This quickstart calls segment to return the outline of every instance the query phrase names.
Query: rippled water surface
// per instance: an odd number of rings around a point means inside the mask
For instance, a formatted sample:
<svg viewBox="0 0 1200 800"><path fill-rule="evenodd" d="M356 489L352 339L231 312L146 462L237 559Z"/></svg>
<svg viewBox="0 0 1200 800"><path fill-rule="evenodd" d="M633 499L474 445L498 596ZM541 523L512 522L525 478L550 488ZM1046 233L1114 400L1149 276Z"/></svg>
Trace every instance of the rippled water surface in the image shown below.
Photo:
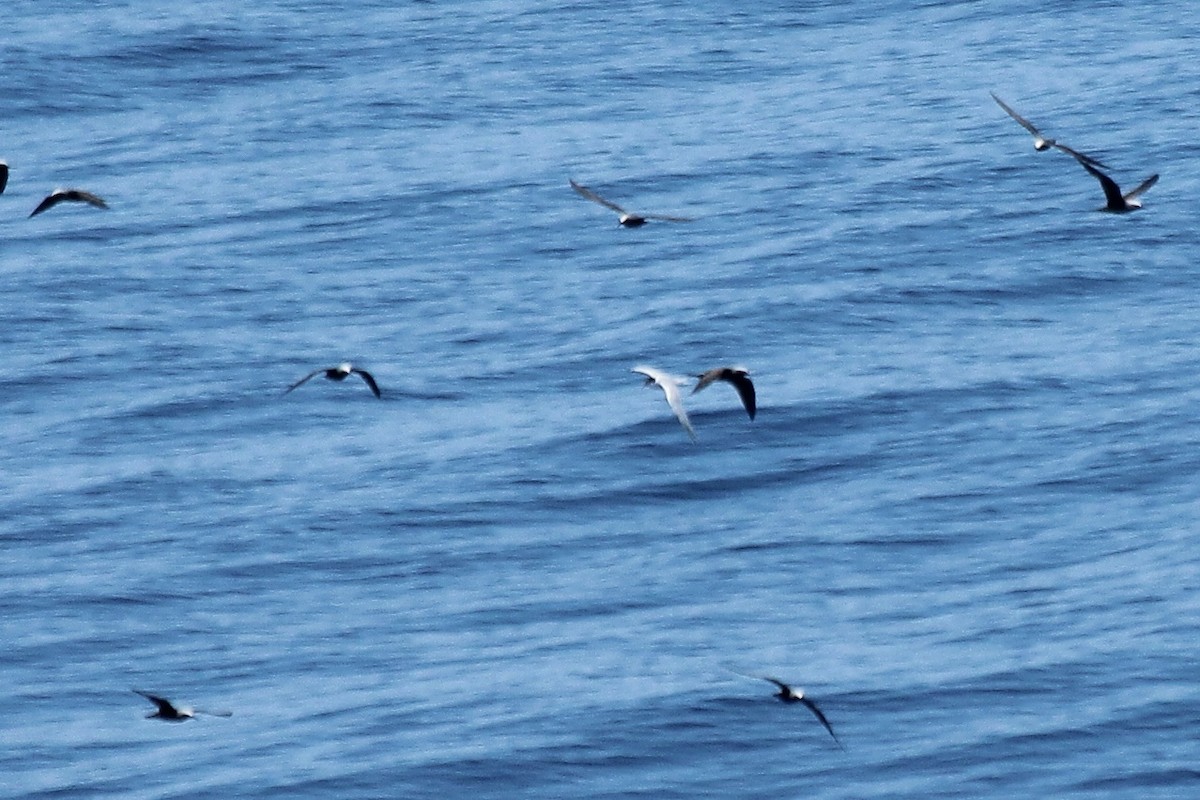
<svg viewBox="0 0 1200 800"><path fill-rule="evenodd" d="M1183 798L1199 793L1200 277L1196 212L1200 17L1191 3L712 3L361 2L21 3L9 7L0 106L10 180L0 202L2 476L0 503L2 797ZM692 444L657 391L629 369L642 362L688 376L724 363L746 364L758 386L759 416L751 422L726 384L684 397L699 439ZM1050 134L1103 160L1122 187L1161 174L1135 215L1100 214L1101 186L1063 152L1034 152L1032 138L990 100L993 90ZM148 719L133 686L234 715L173 725ZM634 210L695 218L628 229L568 188L571 177ZM803 706L776 702L772 685L735 674L772 675L804 688L832 721L843 751ZM371 371L384 391L380 401L355 377L282 391L311 370L349 360ZM53 186L79 186L107 198L109 211L69 203L26 218Z"/></svg>

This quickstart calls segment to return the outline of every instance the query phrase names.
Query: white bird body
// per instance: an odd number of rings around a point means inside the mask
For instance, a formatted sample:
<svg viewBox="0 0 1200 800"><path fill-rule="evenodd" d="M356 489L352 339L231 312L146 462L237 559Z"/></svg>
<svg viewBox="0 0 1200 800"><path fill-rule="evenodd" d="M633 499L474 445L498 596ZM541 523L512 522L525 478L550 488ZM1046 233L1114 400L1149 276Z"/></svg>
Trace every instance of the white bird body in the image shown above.
<svg viewBox="0 0 1200 800"><path fill-rule="evenodd" d="M688 378L671 374L653 367L639 364L630 371L646 376L645 385L657 385L663 390L667 403L691 439L695 442L697 437L684 408L680 388L690 382Z"/></svg>

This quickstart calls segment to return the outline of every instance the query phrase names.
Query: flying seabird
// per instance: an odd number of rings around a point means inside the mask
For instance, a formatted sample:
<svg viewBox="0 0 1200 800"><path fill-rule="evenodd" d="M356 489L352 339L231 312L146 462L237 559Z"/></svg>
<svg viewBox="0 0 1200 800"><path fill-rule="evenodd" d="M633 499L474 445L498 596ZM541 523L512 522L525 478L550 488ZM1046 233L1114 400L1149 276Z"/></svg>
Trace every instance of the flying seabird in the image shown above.
<svg viewBox="0 0 1200 800"><path fill-rule="evenodd" d="M756 414L756 398L755 387L750 379L748 370L740 366L727 366L711 369L698 376L699 380L692 392L692 395L714 382L719 380L727 382L734 386L749 416L753 420Z"/></svg>
<svg viewBox="0 0 1200 800"><path fill-rule="evenodd" d="M282 393L285 395L303 384L312 378L323 373L326 379L334 381L342 381L351 374L355 374L361 377L377 398L381 398L381 392L373 376L365 370L355 367L349 363L343 363L334 367L317 369L307 375L289 387Z"/></svg>
<svg viewBox="0 0 1200 800"><path fill-rule="evenodd" d="M1155 174L1145 180L1133 190L1123 195L1117 183L1083 159L1079 159L1080 164L1091 174L1099 180L1106 197L1106 206L1098 210L1115 213L1124 213L1138 209L1142 207L1139 196L1149 189L1158 181L1159 175Z"/></svg>
<svg viewBox="0 0 1200 800"><path fill-rule="evenodd" d="M108 206L103 199L96 195L80 189L68 189L58 188L41 201L29 216L33 217L51 208L61 202L66 201L83 202L107 210Z"/></svg>
<svg viewBox="0 0 1200 800"><path fill-rule="evenodd" d="M4 160L0 159L0 195L5 191L9 173L9 168L7 162Z"/></svg>
<svg viewBox="0 0 1200 800"><path fill-rule="evenodd" d="M1046 138L1035 126L1016 112L995 94L990 93L997 104L1033 136L1035 150L1040 152L1052 147L1056 148L1073 156L1082 163L1087 163L1107 169L1109 168L1101 162L1093 158L1057 142L1053 139Z"/></svg>
<svg viewBox="0 0 1200 800"><path fill-rule="evenodd" d="M630 213L620 206L607 200L588 188L569 179L570 186L582 196L618 213L619 217L618 221L620 225L627 227L638 227L645 224L649 220L656 220L676 222L687 222L694 221L690 218L661 215L646 214L642 215Z"/></svg>
<svg viewBox="0 0 1200 800"><path fill-rule="evenodd" d="M784 703L801 703L807 707L828 732L840 748L845 750L825 715L812 700L805 696L803 690L795 689L791 686L775 678L766 676L756 676L735 672L739 676L748 678L765 680L777 686L779 690L774 696Z"/></svg>
<svg viewBox="0 0 1200 800"><path fill-rule="evenodd" d="M182 722L193 718L198 714L206 714L211 716L228 717L233 716L231 711L206 711L202 709L183 706L176 706L165 698L132 688L133 692L149 700L157 707L155 711L147 715L147 718L157 718L165 721Z"/></svg>
<svg viewBox="0 0 1200 800"><path fill-rule="evenodd" d="M680 385L686 385L687 379L667 373L649 366L640 365L635 367L631 371L646 376L644 386L657 385L661 388L670 407L692 440L696 441L696 435L684 408L679 390Z"/></svg>

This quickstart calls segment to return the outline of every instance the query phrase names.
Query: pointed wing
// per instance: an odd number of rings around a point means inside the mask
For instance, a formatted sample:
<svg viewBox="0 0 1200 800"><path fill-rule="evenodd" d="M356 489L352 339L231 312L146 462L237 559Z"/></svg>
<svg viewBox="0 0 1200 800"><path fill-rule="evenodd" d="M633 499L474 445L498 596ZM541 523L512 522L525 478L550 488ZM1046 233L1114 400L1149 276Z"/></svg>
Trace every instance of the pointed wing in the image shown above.
<svg viewBox="0 0 1200 800"><path fill-rule="evenodd" d="M107 209L108 205L103 199L93 193L77 189L70 189L65 194L65 199L80 202L84 202L99 208Z"/></svg>
<svg viewBox="0 0 1200 800"><path fill-rule="evenodd" d="M840 748L844 749L827 718L814 702L806 697L800 696L800 701L812 712L833 738Z"/></svg>
<svg viewBox="0 0 1200 800"><path fill-rule="evenodd" d="M366 383L377 398L381 398L381 392L373 376L365 370L357 368L352 368L350 371L354 374L359 375Z"/></svg>
<svg viewBox="0 0 1200 800"><path fill-rule="evenodd" d="M133 692L152 702L157 707L158 712L166 716L176 716L177 712L174 706L165 698L132 688Z"/></svg>
<svg viewBox="0 0 1200 800"><path fill-rule="evenodd" d="M734 386L751 420L755 419L756 411L756 394L754 385L746 373L731 370L724 379Z"/></svg>
<svg viewBox="0 0 1200 800"><path fill-rule="evenodd" d="M992 92L991 95L997 104L1011 117L1016 121L1030 133L1036 137L1042 138L1042 134L1035 126L1016 112L996 95Z"/></svg>
<svg viewBox="0 0 1200 800"><path fill-rule="evenodd" d="M721 378L721 375L724 369L719 367L707 371L698 376L698 381L692 392L694 394L705 388Z"/></svg>
<svg viewBox="0 0 1200 800"><path fill-rule="evenodd" d="M659 384L663 389L668 404L681 424L689 435L692 440L696 442L697 438L683 405L678 385L674 380L670 380L664 383L659 381Z"/></svg>
<svg viewBox="0 0 1200 800"><path fill-rule="evenodd" d="M64 199L64 195L58 192L54 192L44 198L29 216L31 218L51 208L56 205Z"/></svg>
<svg viewBox="0 0 1200 800"><path fill-rule="evenodd" d="M307 375L287 388L281 395L285 395L302 385L317 375L325 371L324 369L317 369Z"/></svg>
<svg viewBox="0 0 1200 800"><path fill-rule="evenodd" d="M1148 178L1140 185L1125 195L1123 199L1128 202L1135 200L1143 193L1157 183L1159 176L1157 173Z"/></svg>
<svg viewBox="0 0 1200 800"><path fill-rule="evenodd" d="M1108 166L1098 160L1055 141L1052 146L1072 156L1082 164L1088 164L1103 169L1110 169Z"/></svg>
<svg viewBox="0 0 1200 800"><path fill-rule="evenodd" d="M683 406L679 390L679 378L656 368L644 365L638 365L630 370L645 376L652 382L663 390L668 404L693 441L696 441L696 435Z"/></svg>
<svg viewBox="0 0 1200 800"><path fill-rule="evenodd" d="M640 374L644 376L656 384L662 382L669 380L668 374L656 368L644 365L638 365L631 369L632 372Z"/></svg>
<svg viewBox="0 0 1200 800"><path fill-rule="evenodd" d="M768 681L778 687L781 692L788 693L792 691L789 685L775 678L766 676L760 676L762 680Z"/></svg>
<svg viewBox="0 0 1200 800"><path fill-rule="evenodd" d="M585 198L597 203L614 211L623 215L628 213L624 208L612 202L607 200L588 188L569 179L570 186L579 194Z"/></svg>
<svg viewBox="0 0 1200 800"><path fill-rule="evenodd" d="M1080 161L1081 165L1091 174L1099 180L1105 194L1108 208L1113 209L1123 209L1125 206L1125 202L1119 187L1116 182L1100 171L1086 162Z"/></svg>
<svg viewBox="0 0 1200 800"><path fill-rule="evenodd" d="M730 381L734 388L738 390L738 397L742 398L742 403L746 410L746 414L750 414L750 420L754 419L754 415L758 413L757 400L754 389L754 381L750 381L750 376L736 371Z"/></svg>
<svg viewBox="0 0 1200 800"><path fill-rule="evenodd" d="M698 382L693 390L692 395L718 380L730 383L737 391L742 403L750 417L753 421L756 414L756 395L754 386L745 369L740 367L719 367L707 371L698 377Z"/></svg>

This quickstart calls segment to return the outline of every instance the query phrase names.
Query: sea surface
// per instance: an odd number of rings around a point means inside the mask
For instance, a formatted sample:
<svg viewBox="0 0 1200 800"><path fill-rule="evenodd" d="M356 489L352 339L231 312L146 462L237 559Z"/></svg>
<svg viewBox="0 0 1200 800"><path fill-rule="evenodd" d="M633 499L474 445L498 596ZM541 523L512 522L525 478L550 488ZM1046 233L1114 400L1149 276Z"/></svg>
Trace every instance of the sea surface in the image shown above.
<svg viewBox="0 0 1200 800"><path fill-rule="evenodd" d="M12 170L0 203L0 647L0 796L7 798L1192 798L1200 796L1200 11L1195 2L806 2L441 0L426 2L16 0L4 6L0 153ZM644 363L687 376L727 363L748 367L760 407L752 422L727 384L684 396L697 442L631 368ZM992 91L1060 141L1102 160L1125 189L1160 173L1136 214L1103 214L1100 184L1063 151L1043 151L988 95ZM569 189L572 178L631 210L695 218L630 229ZM163 723L133 687L232 716ZM356 376L285 389L313 370L349 361L372 372L383 390L378 400ZM844 750L803 705L779 703L761 675L801 686L827 716ZM110 209L67 203L27 218L55 185L95 191Z"/></svg>

